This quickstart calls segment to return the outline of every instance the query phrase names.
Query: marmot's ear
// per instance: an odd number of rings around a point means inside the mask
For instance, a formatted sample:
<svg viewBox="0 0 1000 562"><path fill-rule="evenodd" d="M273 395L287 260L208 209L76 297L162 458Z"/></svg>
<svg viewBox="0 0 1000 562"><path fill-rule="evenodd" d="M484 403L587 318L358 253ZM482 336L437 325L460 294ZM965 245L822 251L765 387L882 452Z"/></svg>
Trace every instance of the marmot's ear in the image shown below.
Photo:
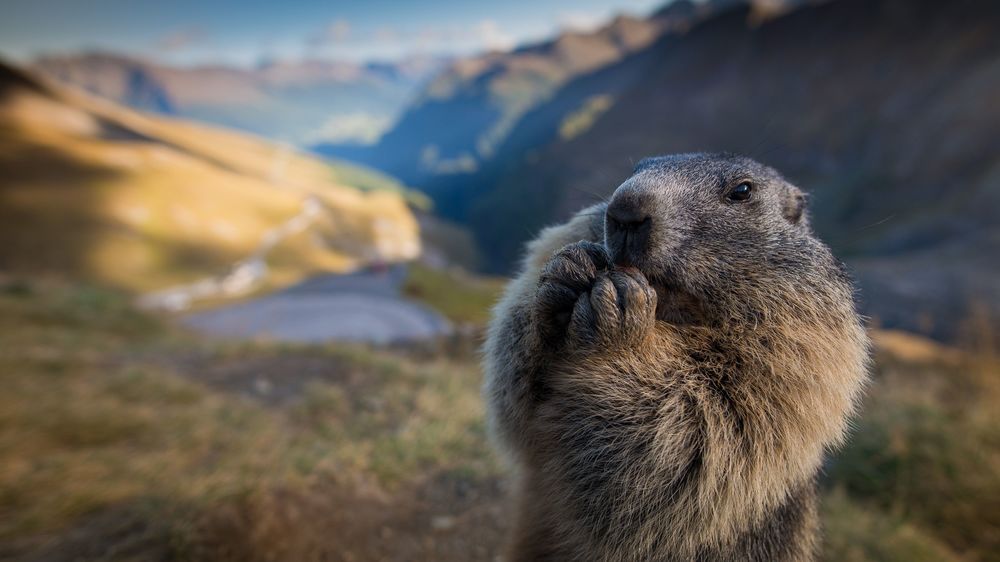
<svg viewBox="0 0 1000 562"><path fill-rule="evenodd" d="M783 211L783 215L791 224L807 224L806 210L807 195L796 188L792 188L786 196Z"/></svg>

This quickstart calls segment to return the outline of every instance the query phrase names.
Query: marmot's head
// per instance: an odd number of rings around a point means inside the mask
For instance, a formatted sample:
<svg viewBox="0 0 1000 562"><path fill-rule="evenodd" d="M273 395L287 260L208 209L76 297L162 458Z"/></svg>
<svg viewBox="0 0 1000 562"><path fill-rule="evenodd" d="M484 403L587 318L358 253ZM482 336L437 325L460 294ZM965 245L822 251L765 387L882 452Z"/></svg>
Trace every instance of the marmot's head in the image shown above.
<svg viewBox="0 0 1000 562"><path fill-rule="evenodd" d="M695 321L707 314L715 320L752 316L791 298L790 292L809 293L794 299L809 308L809 294L823 301L830 297L829 290L850 292L841 270L824 245L817 241L809 228L803 193L772 169L750 159L734 155L698 153L649 158L639 163L632 175L613 194L605 215L605 242L616 266L639 268L661 296L661 315L682 314L677 320Z"/></svg>

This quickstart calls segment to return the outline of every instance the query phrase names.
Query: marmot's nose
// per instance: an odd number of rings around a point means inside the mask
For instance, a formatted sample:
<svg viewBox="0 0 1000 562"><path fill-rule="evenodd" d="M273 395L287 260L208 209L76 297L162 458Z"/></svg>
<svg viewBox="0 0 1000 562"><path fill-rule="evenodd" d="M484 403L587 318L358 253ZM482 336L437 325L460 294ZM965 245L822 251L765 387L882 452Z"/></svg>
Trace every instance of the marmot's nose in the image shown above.
<svg viewBox="0 0 1000 562"><path fill-rule="evenodd" d="M645 205L633 197L620 197L614 199L606 211L606 241L614 262L618 265L629 266L638 265L647 250L652 223L652 219Z"/></svg>

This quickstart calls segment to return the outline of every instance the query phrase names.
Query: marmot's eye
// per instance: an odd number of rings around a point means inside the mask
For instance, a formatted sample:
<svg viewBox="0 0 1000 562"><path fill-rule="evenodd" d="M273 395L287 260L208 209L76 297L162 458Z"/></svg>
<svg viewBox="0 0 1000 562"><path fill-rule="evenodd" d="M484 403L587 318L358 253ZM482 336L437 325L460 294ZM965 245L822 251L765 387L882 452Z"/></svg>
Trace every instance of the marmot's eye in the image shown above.
<svg viewBox="0 0 1000 562"><path fill-rule="evenodd" d="M745 201L750 198L753 190L752 185L748 182L742 182L731 190L726 197L732 201Z"/></svg>

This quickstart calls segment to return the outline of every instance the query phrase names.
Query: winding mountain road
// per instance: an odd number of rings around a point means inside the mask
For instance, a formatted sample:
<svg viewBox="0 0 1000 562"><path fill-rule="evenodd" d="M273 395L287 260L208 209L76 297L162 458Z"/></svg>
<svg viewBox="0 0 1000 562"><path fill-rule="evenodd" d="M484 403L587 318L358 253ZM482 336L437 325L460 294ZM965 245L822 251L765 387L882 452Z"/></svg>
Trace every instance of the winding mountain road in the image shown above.
<svg viewBox="0 0 1000 562"><path fill-rule="evenodd" d="M382 344L421 340L451 333L453 327L444 317L424 306L400 297L400 289L407 272L404 265L395 265L383 270L368 270L342 275L327 275L314 278L275 294L211 310L184 315L182 322L197 331L214 336L242 339L267 339L279 341L314 343L333 341L361 342Z"/></svg>

